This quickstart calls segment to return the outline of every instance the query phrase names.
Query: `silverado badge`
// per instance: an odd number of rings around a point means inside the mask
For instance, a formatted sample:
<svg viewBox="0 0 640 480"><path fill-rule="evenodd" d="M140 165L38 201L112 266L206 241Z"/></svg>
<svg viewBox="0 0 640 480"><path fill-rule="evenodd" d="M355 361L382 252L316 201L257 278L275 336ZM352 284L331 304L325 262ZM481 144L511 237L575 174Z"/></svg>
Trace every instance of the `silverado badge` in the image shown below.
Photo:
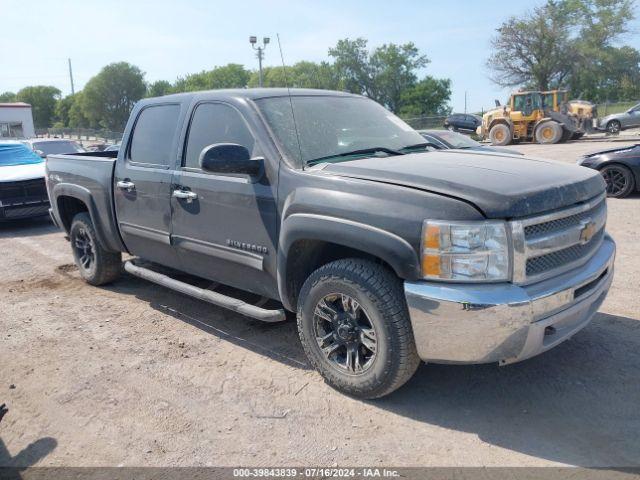
<svg viewBox="0 0 640 480"><path fill-rule="evenodd" d="M580 232L580 236L579 238L581 243L584 244L588 243L593 237L595 235L597 227L595 221L590 220L582 223L582 227Z"/></svg>

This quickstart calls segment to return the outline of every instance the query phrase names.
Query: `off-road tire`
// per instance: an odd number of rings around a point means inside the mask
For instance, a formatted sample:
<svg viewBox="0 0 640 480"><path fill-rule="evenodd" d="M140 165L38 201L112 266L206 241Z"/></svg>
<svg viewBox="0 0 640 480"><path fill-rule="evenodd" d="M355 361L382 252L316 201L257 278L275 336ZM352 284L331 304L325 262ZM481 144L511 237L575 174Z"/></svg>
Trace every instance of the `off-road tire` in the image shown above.
<svg viewBox="0 0 640 480"><path fill-rule="evenodd" d="M555 144L560 142L563 138L563 130L562 126L558 123L554 121L545 121L536 126L535 130L535 134L536 140L539 144Z"/></svg>
<svg viewBox="0 0 640 480"><path fill-rule="evenodd" d="M310 275L301 289L297 309L297 320L299 335L307 358L328 384L339 391L358 398L371 399L382 397L396 390L411 378L420 363L401 282L392 272L383 266L367 260L354 258L335 261L321 267ZM340 370L322 351L316 339L315 328L316 323L315 309L320 300L333 293L349 295L358 302L367 315L376 332L376 355L370 367L363 373L352 375Z"/></svg>
<svg viewBox="0 0 640 480"><path fill-rule="evenodd" d="M623 198L631 194L635 189L635 181L632 171L623 165L617 164L605 165L600 171L607 185L607 196L615 198Z"/></svg>
<svg viewBox="0 0 640 480"><path fill-rule="evenodd" d="M504 124L497 124L490 128L489 137L490 141L492 145L497 146L502 146L509 145L512 140L512 136L510 128Z"/></svg>
<svg viewBox="0 0 640 480"><path fill-rule="evenodd" d="M91 219L88 213L82 212L74 216L71 226L69 234L74 260L82 278L88 283L95 286L103 285L112 282L118 278L121 272L122 264L121 253L108 251L103 248L98 239ZM90 251L92 255L92 259L89 265L87 265L81 261L82 255L81 249L77 246L81 243L90 245Z"/></svg>

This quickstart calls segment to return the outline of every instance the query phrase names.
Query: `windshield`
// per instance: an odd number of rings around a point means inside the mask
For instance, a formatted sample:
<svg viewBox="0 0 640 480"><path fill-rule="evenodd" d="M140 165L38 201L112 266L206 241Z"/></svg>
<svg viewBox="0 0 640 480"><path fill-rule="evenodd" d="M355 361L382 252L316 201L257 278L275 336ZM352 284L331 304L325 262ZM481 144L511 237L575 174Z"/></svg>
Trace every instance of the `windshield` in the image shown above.
<svg viewBox="0 0 640 480"><path fill-rule="evenodd" d="M70 141L55 141L53 142L34 142L33 145L34 150L38 150L42 151L45 155L58 154L72 153L79 152L85 152L76 142Z"/></svg>
<svg viewBox="0 0 640 480"><path fill-rule="evenodd" d="M292 114L292 108L289 97L274 97L257 100L257 103L278 141L288 156L303 164L307 164L318 159L329 162L344 161L350 158L339 156L362 150L377 150L389 152L425 143L423 137L399 118L375 102L362 97L322 96L292 96L291 100L297 128L297 137ZM371 153L362 152L355 155L371 155Z"/></svg>
<svg viewBox="0 0 640 480"><path fill-rule="evenodd" d="M480 146L481 144L466 136L462 134L450 131L444 130L443 131L433 132L429 132L429 134L435 137L445 144L450 148L457 149L472 148Z"/></svg>

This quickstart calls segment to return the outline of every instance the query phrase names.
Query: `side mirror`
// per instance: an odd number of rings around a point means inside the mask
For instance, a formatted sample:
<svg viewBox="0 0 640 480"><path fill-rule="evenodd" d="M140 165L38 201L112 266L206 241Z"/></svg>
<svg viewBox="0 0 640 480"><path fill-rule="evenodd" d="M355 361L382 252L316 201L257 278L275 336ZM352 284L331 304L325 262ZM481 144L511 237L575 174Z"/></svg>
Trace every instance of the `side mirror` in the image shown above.
<svg viewBox="0 0 640 480"><path fill-rule="evenodd" d="M497 99L494 100L495 104L496 107L500 107L501 105L499 100Z"/></svg>
<svg viewBox="0 0 640 480"><path fill-rule="evenodd" d="M35 150L35 153L38 155L42 158L46 158L46 154L41 150Z"/></svg>
<svg viewBox="0 0 640 480"><path fill-rule="evenodd" d="M253 176L259 174L261 167L261 161L257 159L252 160L249 152L246 147L237 144L229 143L220 143L206 146L202 151L199 157L199 165L202 170L212 173L237 174L244 174Z"/></svg>

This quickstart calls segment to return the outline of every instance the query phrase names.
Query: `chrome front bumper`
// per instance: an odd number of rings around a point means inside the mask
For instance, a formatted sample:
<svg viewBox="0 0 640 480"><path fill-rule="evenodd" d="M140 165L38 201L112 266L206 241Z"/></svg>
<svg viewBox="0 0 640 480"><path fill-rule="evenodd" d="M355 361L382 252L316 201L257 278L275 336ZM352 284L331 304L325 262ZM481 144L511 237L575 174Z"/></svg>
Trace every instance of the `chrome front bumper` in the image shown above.
<svg viewBox="0 0 640 480"><path fill-rule="evenodd" d="M613 267L616 248L613 239L607 235L599 249L585 265L553 278L527 286L519 286L509 283L475 285L431 282L405 282L404 287L418 353L423 361L435 363L514 363L531 357L550 349L568 338L587 325L605 298L613 278Z"/></svg>

